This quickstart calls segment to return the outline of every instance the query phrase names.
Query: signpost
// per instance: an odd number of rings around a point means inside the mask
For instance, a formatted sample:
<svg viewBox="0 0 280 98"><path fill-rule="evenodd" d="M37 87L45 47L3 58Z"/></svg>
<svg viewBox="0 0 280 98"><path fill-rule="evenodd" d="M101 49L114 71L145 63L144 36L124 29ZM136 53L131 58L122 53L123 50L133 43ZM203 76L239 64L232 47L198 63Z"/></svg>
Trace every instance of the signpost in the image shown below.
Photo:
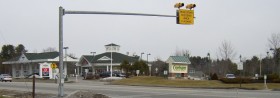
<svg viewBox="0 0 280 98"><path fill-rule="evenodd" d="M241 87L242 81L241 72L243 69L243 62L241 62L237 64L237 69L239 70L240 74L239 73L240 79L240 89Z"/></svg>
<svg viewBox="0 0 280 98"><path fill-rule="evenodd" d="M136 70L137 77L139 75L140 71L141 70Z"/></svg>
<svg viewBox="0 0 280 98"><path fill-rule="evenodd" d="M241 71L242 69L243 71L243 63L241 61L239 64L238 62L237 69Z"/></svg>
<svg viewBox="0 0 280 98"><path fill-rule="evenodd" d="M264 83L265 89L269 89L267 87L266 81L267 79L267 75L264 75Z"/></svg>
<svg viewBox="0 0 280 98"><path fill-rule="evenodd" d="M164 76L167 77L168 77L168 71L166 70L164 70Z"/></svg>

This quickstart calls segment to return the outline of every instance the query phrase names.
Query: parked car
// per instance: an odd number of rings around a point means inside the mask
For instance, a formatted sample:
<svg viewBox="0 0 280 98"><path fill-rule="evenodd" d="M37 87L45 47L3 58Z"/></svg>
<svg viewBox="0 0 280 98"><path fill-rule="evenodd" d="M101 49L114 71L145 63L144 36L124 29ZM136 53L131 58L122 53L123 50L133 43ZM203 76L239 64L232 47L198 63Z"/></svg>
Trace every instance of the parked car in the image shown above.
<svg viewBox="0 0 280 98"><path fill-rule="evenodd" d="M94 73L90 72L87 73L83 75L84 79L93 79L94 77Z"/></svg>
<svg viewBox="0 0 280 98"><path fill-rule="evenodd" d="M115 72L115 76L118 77L125 77L127 76L123 73L119 72Z"/></svg>
<svg viewBox="0 0 280 98"><path fill-rule="evenodd" d="M0 79L3 83L3 81L7 82L8 81L12 82L12 77L8 74L2 74L0 75Z"/></svg>
<svg viewBox="0 0 280 98"><path fill-rule="evenodd" d="M114 77L126 77L126 75L120 72L114 71L112 75ZM111 72L110 71L108 72L104 72L100 74L100 77L103 78L110 77L111 76Z"/></svg>
<svg viewBox="0 0 280 98"><path fill-rule="evenodd" d="M226 74L226 77L224 78L232 79L236 78L234 74Z"/></svg>

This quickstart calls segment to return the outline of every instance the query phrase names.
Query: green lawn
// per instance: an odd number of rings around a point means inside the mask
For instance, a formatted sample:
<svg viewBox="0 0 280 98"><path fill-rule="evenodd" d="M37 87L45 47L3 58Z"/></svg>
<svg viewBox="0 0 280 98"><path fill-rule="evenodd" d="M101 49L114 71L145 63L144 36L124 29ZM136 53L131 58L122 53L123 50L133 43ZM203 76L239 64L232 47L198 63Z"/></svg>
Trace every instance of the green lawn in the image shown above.
<svg viewBox="0 0 280 98"><path fill-rule="evenodd" d="M240 84L226 84L216 80L185 80L181 79L169 80L162 77L154 77L140 76L138 77L134 77L120 80L114 81L113 80L112 84L121 85L130 85L155 86L159 86L178 87L187 87L204 88L239 88L240 86ZM250 83L248 84L242 84L242 88L249 89L264 89L264 84L262 83ZM280 83L268 83L268 89L273 89L280 88Z"/></svg>

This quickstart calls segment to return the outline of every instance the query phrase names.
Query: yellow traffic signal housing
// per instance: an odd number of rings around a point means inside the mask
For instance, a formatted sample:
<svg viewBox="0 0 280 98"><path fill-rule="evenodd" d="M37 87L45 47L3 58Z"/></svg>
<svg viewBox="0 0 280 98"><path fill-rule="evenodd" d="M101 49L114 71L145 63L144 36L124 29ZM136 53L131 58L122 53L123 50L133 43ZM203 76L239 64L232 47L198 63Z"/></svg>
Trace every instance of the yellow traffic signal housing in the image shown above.
<svg viewBox="0 0 280 98"><path fill-rule="evenodd" d="M188 4L187 6L186 4L186 8L191 10L192 9L196 7L196 4Z"/></svg>
<svg viewBox="0 0 280 98"><path fill-rule="evenodd" d="M184 6L184 3L176 3L174 6L174 8L178 8L179 9Z"/></svg>

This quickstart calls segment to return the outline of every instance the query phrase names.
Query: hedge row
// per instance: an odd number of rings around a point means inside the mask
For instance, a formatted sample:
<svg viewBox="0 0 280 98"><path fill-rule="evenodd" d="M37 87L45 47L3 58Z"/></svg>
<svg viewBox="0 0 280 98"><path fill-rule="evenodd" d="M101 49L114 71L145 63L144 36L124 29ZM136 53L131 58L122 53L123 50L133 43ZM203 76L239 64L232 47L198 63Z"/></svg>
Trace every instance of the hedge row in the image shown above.
<svg viewBox="0 0 280 98"><path fill-rule="evenodd" d="M236 84L237 84L241 82L244 83L253 83L253 79L247 78L235 78L231 79L227 78L223 78L219 80L225 83Z"/></svg>
<svg viewBox="0 0 280 98"><path fill-rule="evenodd" d="M265 81L263 80L259 80L247 78L241 78L243 79L239 78L230 79L226 78L223 78L219 80L223 82L223 83L236 84L241 83L239 82L246 83L262 83ZM272 80L267 80L267 83L280 83L280 79L274 79Z"/></svg>

